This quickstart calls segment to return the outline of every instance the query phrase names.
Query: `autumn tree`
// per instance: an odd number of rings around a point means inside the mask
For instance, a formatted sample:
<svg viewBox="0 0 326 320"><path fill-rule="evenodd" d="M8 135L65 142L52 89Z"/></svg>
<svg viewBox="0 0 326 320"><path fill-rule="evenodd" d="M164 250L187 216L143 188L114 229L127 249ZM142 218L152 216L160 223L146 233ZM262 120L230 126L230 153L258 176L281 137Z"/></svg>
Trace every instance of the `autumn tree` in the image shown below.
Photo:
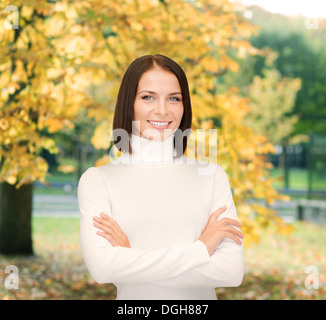
<svg viewBox="0 0 326 320"><path fill-rule="evenodd" d="M274 145L281 145L284 139L290 139L291 135L294 130L294 126L300 117L292 113L297 94L301 87L301 78L289 78L282 76L275 66L275 61L277 54L269 50L265 50L266 54L265 66L262 71L262 76L255 75L251 84L246 87L247 95L250 99L249 105L251 111L246 115L244 123L248 126L254 128L255 132L266 137ZM292 136L293 144L297 140L299 141L304 138L300 135Z"/></svg>
<svg viewBox="0 0 326 320"><path fill-rule="evenodd" d="M255 47L260 48L268 47L278 54L275 63L275 67L284 78L301 78L301 88L298 92L291 114L295 114L299 117L294 127L292 136L301 135L310 135L308 133L325 134L326 104L326 95L323 84L326 82L326 73L322 71L326 66L326 61L325 57L326 51L324 38L326 21L320 17L318 29L313 29L309 28L313 19L309 19L303 16L289 17L283 15L270 13L261 8L253 5L250 9L253 14L252 20L262 28L257 37L253 37L250 41ZM255 64L255 72L259 74L264 67L265 61L265 57L257 57Z"/></svg>
<svg viewBox="0 0 326 320"><path fill-rule="evenodd" d="M0 221L0 252L6 254L33 254L33 249L31 231L31 222L33 182L37 180L45 184L48 165L45 159L41 157L42 150L47 150L51 153L56 153L58 149L52 135L60 130L72 129L74 119L80 107L87 99L78 83L78 79L72 77L77 74L72 66L80 53L74 54L79 37L75 37L73 48L65 45L66 38L74 24L73 12L60 10L60 2L56 4L44 1L4 1L2 10L9 5L16 5L18 17L18 28L10 28L11 16L4 16L0 23L0 40L1 44L0 59L0 81L1 85L0 110L0 148L1 170L0 174L1 188ZM2 28L5 22L9 24L9 28Z"/></svg>

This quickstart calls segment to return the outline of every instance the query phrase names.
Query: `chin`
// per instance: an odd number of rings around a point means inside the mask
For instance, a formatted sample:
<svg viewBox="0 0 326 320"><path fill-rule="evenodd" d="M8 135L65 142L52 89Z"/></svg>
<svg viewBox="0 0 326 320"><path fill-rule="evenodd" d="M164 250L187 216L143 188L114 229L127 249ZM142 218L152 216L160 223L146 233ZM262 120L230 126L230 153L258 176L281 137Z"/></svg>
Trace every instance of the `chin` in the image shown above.
<svg viewBox="0 0 326 320"><path fill-rule="evenodd" d="M142 131L142 135L147 138L154 141L162 141L169 138L173 133L176 130L168 129L162 130L158 130L151 128L146 128Z"/></svg>

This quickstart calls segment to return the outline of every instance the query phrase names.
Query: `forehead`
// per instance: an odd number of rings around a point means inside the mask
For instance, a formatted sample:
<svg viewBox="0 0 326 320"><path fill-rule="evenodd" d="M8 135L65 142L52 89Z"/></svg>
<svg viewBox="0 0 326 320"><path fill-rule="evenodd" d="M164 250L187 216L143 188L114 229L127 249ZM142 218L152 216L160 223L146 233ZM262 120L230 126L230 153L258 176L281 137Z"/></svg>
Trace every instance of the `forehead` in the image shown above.
<svg viewBox="0 0 326 320"><path fill-rule="evenodd" d="M169 71L159 68L154 68L145 72L141 77L138 84L138 91L146 90L158 92L169 92L178 90L181 91L181 88L178 80L175 74Z"/></svg>

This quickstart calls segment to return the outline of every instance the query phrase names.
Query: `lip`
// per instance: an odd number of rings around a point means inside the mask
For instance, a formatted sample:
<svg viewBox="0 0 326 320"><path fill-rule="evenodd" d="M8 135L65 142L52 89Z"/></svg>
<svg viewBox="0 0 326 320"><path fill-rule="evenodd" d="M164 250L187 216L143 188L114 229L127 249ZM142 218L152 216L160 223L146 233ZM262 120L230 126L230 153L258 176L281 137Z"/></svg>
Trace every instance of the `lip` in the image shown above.
<svg viewBox="0 0 326 320"><path fill-rule="evenodd" d="M147 120L148 123L150 123L153 128L160 130L167 129L172 122L173 121L159 121L151 120ZM148 121L161 122L169 122L167 125L163 126L157 126L151 123Z"/></svg>

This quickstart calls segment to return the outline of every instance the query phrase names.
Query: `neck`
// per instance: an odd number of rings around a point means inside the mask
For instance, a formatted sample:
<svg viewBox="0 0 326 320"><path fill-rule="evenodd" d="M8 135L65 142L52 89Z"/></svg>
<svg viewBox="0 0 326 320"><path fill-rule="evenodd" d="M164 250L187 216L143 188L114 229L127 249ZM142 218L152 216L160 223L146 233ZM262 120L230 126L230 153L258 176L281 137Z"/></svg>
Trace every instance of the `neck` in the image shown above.
<svg viewBox="0 0 326 320"><path fill-rule="evenodd" d="M129 163L173 163L175 158L176 153L174 147L174 136L173 134L164 140L163 141L153 140L133 134L131 134L130 139L132 151L132 156L128 153L124 154L124 158L129 156Z"/></svg>

